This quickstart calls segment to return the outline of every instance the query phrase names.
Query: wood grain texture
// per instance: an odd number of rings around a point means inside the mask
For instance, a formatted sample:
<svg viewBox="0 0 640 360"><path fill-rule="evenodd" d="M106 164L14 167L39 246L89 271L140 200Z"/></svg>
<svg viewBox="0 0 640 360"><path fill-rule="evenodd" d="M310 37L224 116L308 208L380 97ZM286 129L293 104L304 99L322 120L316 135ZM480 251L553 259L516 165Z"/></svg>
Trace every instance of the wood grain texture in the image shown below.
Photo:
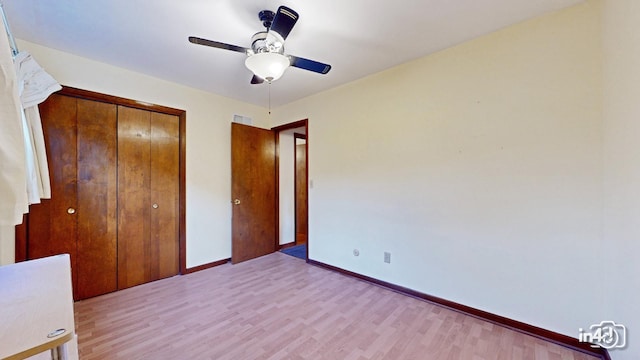
<svg viewBox="0 0 640 360"><path fill-rule="evenodd" d="M597 358L454 311L331 271L309 265L299 259L278 252L236 265L227 264L188 275L170 278L79 302L75 306L80 355L82 359L329 359L434 359L489 360L504 359L585 360Z"/></svg>
<svg viewBox="0 0 640 360"><path fill-rule="evenodd" d="M609 355L607 350L603 348L593 348L590 344L578 341L578 339L554 332L498 315L448 300L423 293L410 289L353 272L313 260L307 258L307 263L340 273L341 274L356 278L403 294L427 301L440 306L474 317L499 325L518 332L545 340L559 345L595 356L598 358L609 359Z"/></svg>
<svg viewBox="0 0 640 360"><path fill-rule="evenodd" d="M108 103L126 106L130 108L140 109L178 116L184 116L185 111L183 110L164 106L150 103L148 102L125 98L107 94L99 93L82 89L75 88L67 86L63 86L61 90L57 92L57 94L66 95L71 97L91 100Z"/></svg>
<svg viewBox="0 0 640 360"><path fill-rule="evenodd" d="M299 120L294 122L285 124L271 128L272 131L278 132L286 130L293 129L301 127L305 127L306 130L308 130L307 125L308 123L308 119L302 119L304 120ZM306 132L308 135L308 131Z"/></svg>
<svg viewBox="0 0 640 360"><path fill-rule="evenodd" d="M150 166L151 149L150 142L150 112L118 105L118 257L118 289L125 289L151 280L151 266L150 221L151 212L150 195L150 183L151 179Z"/></svg>
<svg viewBox="0 0 640 360"><path fill-rule="evenodd" d="M24 261L28 259L28 218L26 214L23 217L22 223L15 226L15 262L20 262Z"/></svg>
<svg viewBox="0 0 640 360"><path fill-rule="evenodd" d="M72 254L73 281L76 300L117 290L118 268L117 252L118 212L117 140L118 104L131 104L121 108L139 111L157 120L157 145L151 146L151 129L146 144L149 154L154 148L159 160L152 164L147 161L148 172L158 174L157 180L170 172L171 186L161 180L147 186L145 191L149 194L153 187L157 194L168 194L169 200L166 206L159 207L161 215L154 222L160 226L153 239L172 239L167 244L159 245L150 241L143 245L149 256L120 258L123 263L136 267L142 264L145 282L174 275L181 269L186 272L185 194L186 122L185 111L67 87L63 88L40 106L52 177L52 199L33 206L25 225L16 227L16 256L20 260L64 253ZM124 282L124 287L136 285L137 281ZM151 217L145 225L151 229ZM136 182L136 175L132 175L132 182ZM68 209L74 209L75 213L67 213ZM167 118L170 125L163 124ZM165 115L156 111L170 113Z"/></svg>
<svg viewBox="0 0 640 360"><path fill-rule="evenodd" d="M240 124L232 123L231 146L232 190L232 200L238 199L241 203L233 205L232 218L232 263L238 263L276 251L276 191L275 132L268 130Z"/></svg>
<svg viewBox="0 0 640 360"><path fill-rule="evenodd" d="M179 118L174 115L167 115L123 106L119 106L118 133L118 202L119 206L118 227L118 288L123 289L143 283L175 275L179 272L179 162Z"/></svg>
<svg viewBox="0 0 640 360"><path fill-rule="evenodd" d="M150 230L152 253L152 278L157 279L177 275L179 270L179 246L178 241L179 235L179 120L177 116L151 112L150 121L151 158L150 167L151 174L150 189L150 200L152 204L150 222L151 220Z"/></svg>
<svg viewBox="0 0 640 360"><path fill-rule="evenodd" d="M187 274L186 253L186 112L182 111L177 115L179 118L180 145L179 152L179 215L178 213L179 221L179 270L181 274Z"/></svg>
<svg viewBox="0 0 640 360"><path fill-rule="evenodd" d="M77 149L78 153L77 164L77 195L78 199L77 220L77 295L79 300L117 290L117 166L116 162L117 138L117 114L115 105L89 100L77 99Z"/></svg>
<svg viewBox="0 0 640 360"><path fill-rule="evenodd" d="M67 86L63 86L57 94L64 95L80 99L85 99L125 106L137 109L178 116L179 120L180 137L179 154L180 160L179 171L180 175L179 206L179 247L180 251L179 260L181 273L186 273L186 111L178 109L136 100L75 88Z"/></svg>
<svg viewBox="0 0 640 360"><path fill-rule="evenodd" d="M307 242L308 231L307 220L308 222L307 173L307 148L306 144L296 144L295 139L306 139L306 136L298 134L294 134L294 146L295 162L294 181L295 203L295 232L296 236L295 241L296 244L303 244Z"/></svg>
<svg viewBox="0 0 640 360"><path fill-rule="evenodd" d="M52 198L31 207L28 223L28 258L32 259L57 254L67 253L71 255L74 293L76 300L116 290L116 141L116 109L114 105L54 94L40 106L51 175Z"/></svg>
<svg viewBox="0 0 640 360"><path fill-rule="evenodd" d="M28 259L34 259L66 253L71 255L71 261L74 295L77 288L77 257L76 246L77 218L76 214L68 214L68 208L77 209L77 194L76 190L77 174L77 140L76 99L70 97L53 94L43 103L39 106L47 152L51 182L51 200L44 200L39 204L30 206L28 226Z"/></svg>

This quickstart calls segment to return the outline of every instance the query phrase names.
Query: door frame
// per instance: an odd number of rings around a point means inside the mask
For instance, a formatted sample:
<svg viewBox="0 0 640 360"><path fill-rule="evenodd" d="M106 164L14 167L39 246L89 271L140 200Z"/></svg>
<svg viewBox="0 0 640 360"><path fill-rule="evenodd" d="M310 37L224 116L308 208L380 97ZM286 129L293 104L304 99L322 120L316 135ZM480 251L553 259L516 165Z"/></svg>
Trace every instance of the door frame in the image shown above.
<svg viewBox="0 0 640 360"><path fill-rule="evenodd" d="M186 266L186 111L184 110L164 106L95 92L62 85L62 89L55 93L62 95L124 106L165 114L177 116L179 120L179 218L179 273L184 274L188 273ZM22 258L26 255L26 238L25 227L21 228L19 224L16 230L16 261L27 260ZM29 219L27 214L26 220L23 224Z"/></svg>
<svg viewBox="0 0 640 360"><path fill-rule="evenodd" d="M300 139L305 140L304 146L305 152L305 179L304 183L306 188L305 197L306 208L304 216L307 221L307 229L305 233L305 239L308 239L308 172L306 166L308 162L306 155L307 150L306 139L307 139L306 134L295 133L293 134L294 140L293 148L294 162L294 230L294 244L298 245L298 175L298 164L297 160L298 152L298 147L297 140Z"/></svg>
<svg viewBox="0 0 640 360"><path fill-rule="evenodd" d="M307 189L307 227L309 223L308 218L308 211L309 167L309 137L308 118L270 128L276 133L276 169L279 169L280 163L279 159L280 157L280 149L279 138L280 132L287 130L304 127L306 138L306 167ZM276 229L276 236L274 244L276 251L280 249L281 247L279 243L280 237L280 204L279 200L280 188L279 170L276 170ZM306 262L309 263L309 241L310 243L309 235L307 237ZM294 146L295 144L295 138L294 140Z"/></svg>

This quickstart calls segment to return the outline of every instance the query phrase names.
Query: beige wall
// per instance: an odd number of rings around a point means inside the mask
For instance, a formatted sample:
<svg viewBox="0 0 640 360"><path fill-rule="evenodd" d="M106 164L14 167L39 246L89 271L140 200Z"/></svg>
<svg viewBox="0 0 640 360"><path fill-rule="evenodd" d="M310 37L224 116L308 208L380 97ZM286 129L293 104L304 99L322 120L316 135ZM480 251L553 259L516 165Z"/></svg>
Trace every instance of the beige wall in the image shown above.
<svg viewBox="0 0 640 360"><path fill-rule="evenodd" d="M623 323L629 330L628 348L624 351L611 352L615 359L640 359L640 347L638 335L640 328L640 260L640 155L640 2L636 0L605 0L603 27L604 41L604 165L604 226L603 257L594 265L604 273L603 292L606 296L606 317Z"/></svg>
<svg viewBox="0 0 640 360"><path fill-rule="evenodd" d="M602 297L594 286L602 280L596 265L600 259L602 218L602 61L600 3L588 3L522 23L444 51L276 109L275 116L282 123L309 117L309 175L315 186L310 191L309 252L312 259L575 337L579 329L601 320ZM382 263L384 251L391 252L391 264Z"/></svg>
<svg viewBox="0 0 640 360"><path fill-rule="evenodd" d="M268 126L268 117L266 109L136 73L20 40L18 48L31 52L36 60L63 85L80 88L186 110L187 137L187 197L186 201L187 225L187 266L191 267L231 257L231 245L230 124L235 114L252 117L254 126ZM13 258L12 231L1 231L2 242L11 251L2 251L2 258Z"/></svg>

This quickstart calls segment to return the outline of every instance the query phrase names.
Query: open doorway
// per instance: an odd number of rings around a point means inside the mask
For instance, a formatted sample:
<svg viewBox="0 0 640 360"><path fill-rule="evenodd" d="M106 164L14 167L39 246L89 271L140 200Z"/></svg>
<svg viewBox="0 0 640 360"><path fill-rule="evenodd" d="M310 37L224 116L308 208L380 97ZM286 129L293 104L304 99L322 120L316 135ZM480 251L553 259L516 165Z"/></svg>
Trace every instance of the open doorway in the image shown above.
<svg viewBox="0 0 640 360"><path fill-rule="evenodd" d="M278 217L276 247L285 253L303 259L308 259L308 181L308 144L307 119L271 129L276 131L277 150L278 154L277 158L278 190L277 196L278 204Z"/></svg>
<svg viewBox="0 0 640 360"><path fill-rule="evenodd" d="M295 244L298 245L306 244L308 236L308 228L307 224L308 220L307 173L307 159L306 134L294 133L294 205L295 203L294 211L295 225L294 223L295 233Z"/></svg>

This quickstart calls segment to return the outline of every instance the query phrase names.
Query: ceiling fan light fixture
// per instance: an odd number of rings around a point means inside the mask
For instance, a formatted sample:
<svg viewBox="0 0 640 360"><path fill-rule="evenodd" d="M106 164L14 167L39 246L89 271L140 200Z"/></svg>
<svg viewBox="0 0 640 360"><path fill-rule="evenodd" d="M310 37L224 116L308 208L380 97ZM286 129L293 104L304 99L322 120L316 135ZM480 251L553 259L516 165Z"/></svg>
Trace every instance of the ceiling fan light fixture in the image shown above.
<svg viewBox="0 0 640 360"><path fill-rule="evenodd" d="M250 81L251 84L260 84L266 81L270 83L280 78L289 66L321 74L327 74L332 67L328 64L292 55L286 55L284 49L285 42L289 34L298 20L298 13L285 6L280 6L276 12L265 10L259 12L259 17L266 29L252 35L250 48L220 42L192 36L188 38L190 42L199 45L237 52L246 55L245 66L254 74Z"/></svg>
<svg viewBox="0 0 640 360"><path fill-rule="evenodd" d="M250 56L245 60L245 66L257 76L269 82L279 79L290 65L290 61L288 57L279 53L261 52L263 53L257 53Z"/></svg>

